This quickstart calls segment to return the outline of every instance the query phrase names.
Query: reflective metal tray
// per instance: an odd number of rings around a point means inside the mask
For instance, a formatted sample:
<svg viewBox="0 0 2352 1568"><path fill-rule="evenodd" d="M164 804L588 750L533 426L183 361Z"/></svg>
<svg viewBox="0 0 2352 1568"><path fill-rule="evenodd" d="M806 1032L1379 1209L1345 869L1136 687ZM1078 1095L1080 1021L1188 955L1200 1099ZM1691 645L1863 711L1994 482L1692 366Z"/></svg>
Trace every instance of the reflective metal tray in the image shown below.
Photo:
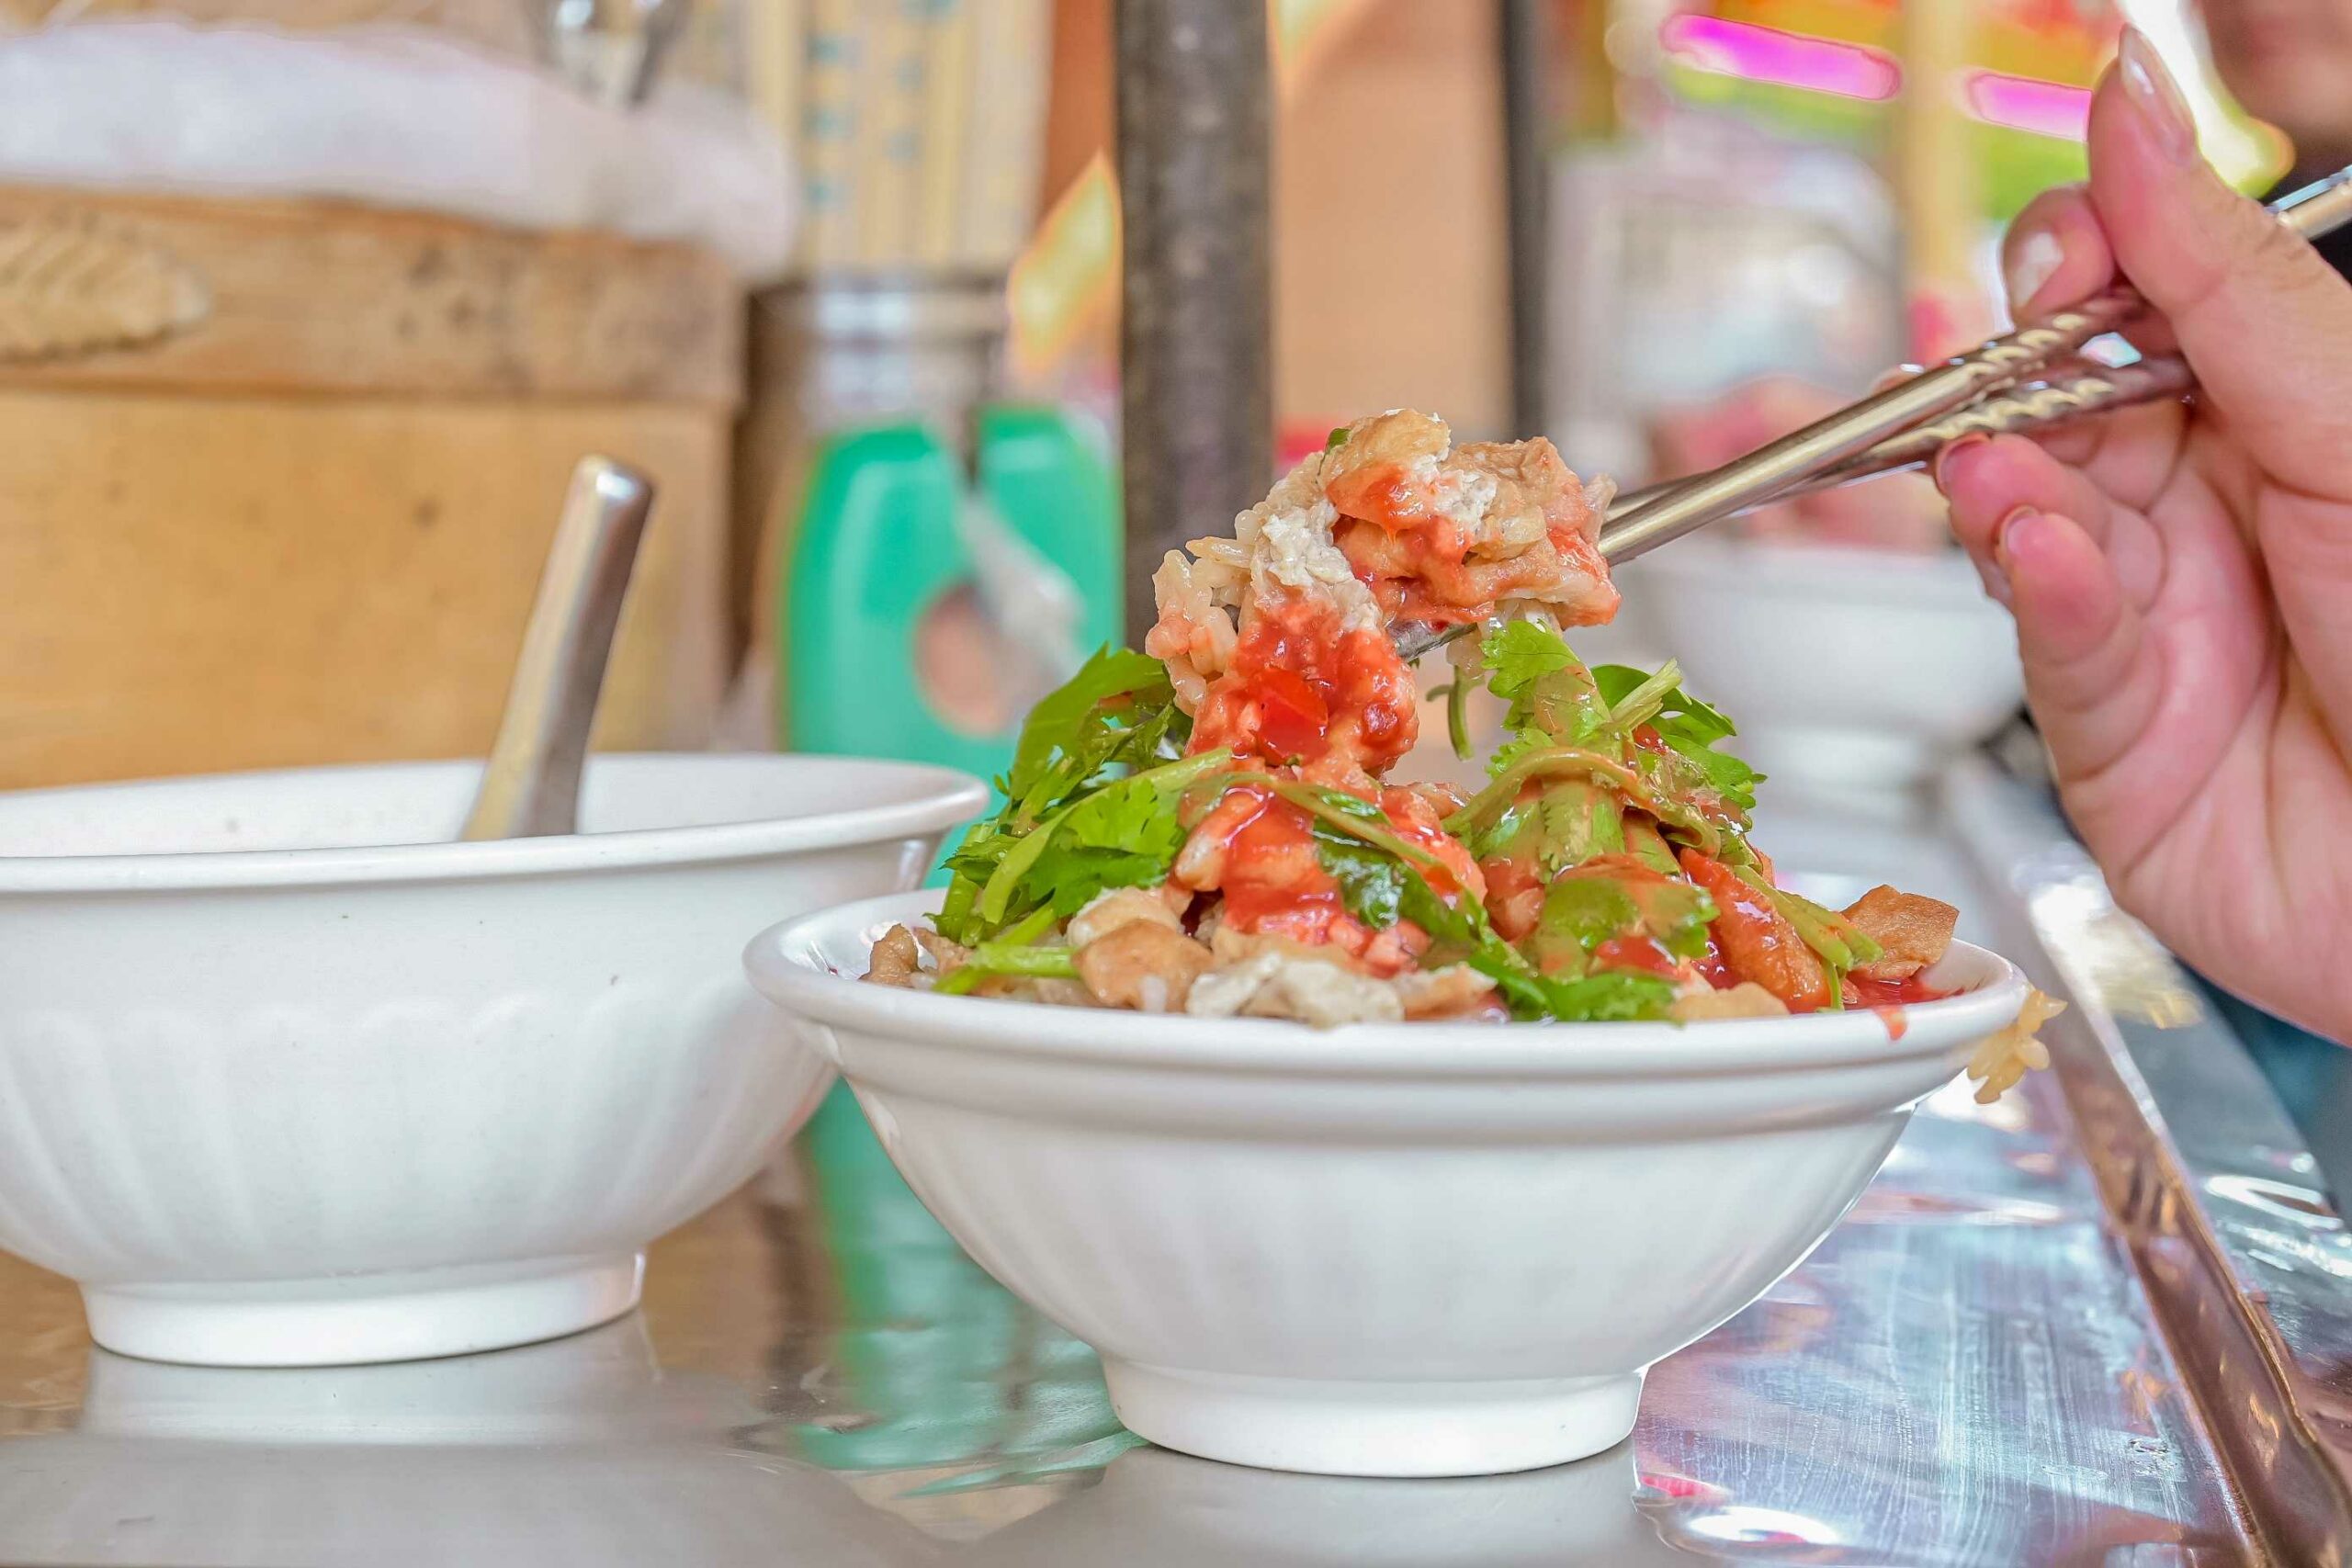
<svg viewBox="0 0 2352 1568"><path fill-rule="evenodd" d="M1860 1206L1814 1257L1745 1314L1653 1372L1635 1437L1594 1461L1520 1476L1450 1482L1347 1482L1256 1472L1149 1450L1117 1427L1089 1352L1009 1298L947 1241L884 1162L852 1103L840 1096L757 1184L655 1247L643 1312L594 1334L503 1354L348 1371L228 1372L141 1364L90 1348L70 1286L0 1257L0 1562L190 1564L594 1563L930 1564L2093 1564L2107 1568L2340 1562L2352 1534L2345 1476L2352 1253L2312 1159L2239 1042L2106 893L2038 796L1985 768L1969 768L1919 809L1792 808L1760 828L1780 862L1834 897L1886 875L1971 910L1963 933L2014 953L2078 1004L2050 1031L2058 1068L1991 1110L1954 1088L1930 1100Z"/></svg>

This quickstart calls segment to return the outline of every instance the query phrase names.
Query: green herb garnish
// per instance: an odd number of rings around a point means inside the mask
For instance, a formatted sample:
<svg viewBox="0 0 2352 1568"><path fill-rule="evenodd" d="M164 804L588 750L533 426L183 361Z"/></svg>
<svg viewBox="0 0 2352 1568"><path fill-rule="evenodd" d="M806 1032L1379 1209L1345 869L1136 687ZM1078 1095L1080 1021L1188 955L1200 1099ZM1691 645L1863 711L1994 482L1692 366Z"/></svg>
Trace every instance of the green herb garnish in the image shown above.
<svg viewBox="0 0 2352 1568"><path fill-rule="evenodd" d="M935 924L942 934L967 946L985 942L1038 908L1070 914L1102 890L1163 880L1184 835L1174 805L1183 787L1218 764L1182 756L1191 729L1159 661L1127 649L1099 649L1071 680L1036 705L1023 724L1011 769L996 783L1006 802L995 816L974 825L945 861L952 879Z"/></svg>
<svg viewBox="0 0 2352 1568"><path fill-rule="evenodd" d="M1582 1021L1664 1018L1676 992L1672 984L1658 976L1618 972L1566 979L1543 974L1488 925L1483 908L1471 899L1449 902L1436 893L1419 869L1405 856L1347 829L1329 818L1317 818L1317 846L1320 862L1339 885L1348 911L1374 930L1385 930L1402 919L1420 927L1432 940L1423 962L1432 967L1459 962L1492 981L1515 1017L1523 1021Z"/></svg>
<svg viewBox="0 0 2352 1568"><path fill-rule="evenodd" d="M1201 777L1231 762L1230 752L1220 750L1161 764L1102 786L1061 807L1015 840L998 862L977 897L976 914L991 930L1044 906L1067 918L1106 889L1149 885L1164 880L1187 834L1175 807L1185 791Z"/></svg>

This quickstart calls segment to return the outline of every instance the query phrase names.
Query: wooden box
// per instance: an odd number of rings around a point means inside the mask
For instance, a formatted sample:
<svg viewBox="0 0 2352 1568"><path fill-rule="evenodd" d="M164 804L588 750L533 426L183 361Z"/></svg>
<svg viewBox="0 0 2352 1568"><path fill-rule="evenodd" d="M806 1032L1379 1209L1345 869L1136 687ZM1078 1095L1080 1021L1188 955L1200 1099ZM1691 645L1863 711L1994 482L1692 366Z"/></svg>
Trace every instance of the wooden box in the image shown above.
<svg viewBox="0 0 2352 1568"><path fill-rule="evenodd" d="M0 186L0 787L302 763L480 754L487 749L571 465L593 449L647 469L661 488L600 716L598 744L612 749L695 747L708 734L730 651L726 611L729 429L741 389L741 300L724 266L697 250L585 234L537 234L334 204L191 201Z"/></svg>

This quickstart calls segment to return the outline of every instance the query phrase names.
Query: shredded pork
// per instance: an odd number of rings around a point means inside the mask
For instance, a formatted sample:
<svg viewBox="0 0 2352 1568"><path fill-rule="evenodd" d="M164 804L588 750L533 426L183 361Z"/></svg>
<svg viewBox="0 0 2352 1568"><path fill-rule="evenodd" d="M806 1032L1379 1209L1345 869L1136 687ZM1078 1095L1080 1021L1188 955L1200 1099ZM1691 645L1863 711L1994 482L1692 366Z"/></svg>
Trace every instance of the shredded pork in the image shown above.
<svg viewBox="0 0 2352 1568"><path fill-rule="evenodd" d="M1598 531L1612 486L1578 480L1547 439L1452 446L1444 422L1408 411L1393 411L1351 424L1340 446L1310 455L1278 483L1265 500L1237 516L1233 536L1193 539L1184 554L1170 552L1153 577L1159 619L1146 638L1145 651L1168 662L1181 705L1190 713L1231 661L1240 620L1248 605L1299 597L1332 608L1348 629L1380 629L1399 613L1429 612L1454 619L1538 609L1561 624L1595 624L1612 617L1619 599L1597 550Z"/></svg>

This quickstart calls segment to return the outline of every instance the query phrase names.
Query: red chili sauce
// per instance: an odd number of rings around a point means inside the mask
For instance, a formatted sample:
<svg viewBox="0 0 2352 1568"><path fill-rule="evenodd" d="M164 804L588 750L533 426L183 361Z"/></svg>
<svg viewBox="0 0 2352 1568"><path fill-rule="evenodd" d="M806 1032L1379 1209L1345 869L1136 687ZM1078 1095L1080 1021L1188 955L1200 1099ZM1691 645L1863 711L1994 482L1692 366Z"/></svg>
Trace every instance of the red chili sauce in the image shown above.
<svg viewBox="0 0 2352 1568"><path fill-rule="evenodd" d="M1237 755L1275 765L1318 762L1333 757L1375 775L1396 765L1418 737L1418 694L1410 674L1389 638L1378 629L1345 629L1337 609L1298 598L1264 607L1241 632L1229 669L1211 684L1196 713L1191 749L1196 751L1228 746Z"/></svg>
<svg viewBox="0 0 2352 1568"><path fill-rule="evenodd" d="M1194 829L1194 837L1223 844L1215 885L1223 897L1222 919L1231 930L1311 945L1330 945L1359 960L1368 972L1386 977L1403 969L1429 943L1425 931L1408 919L1376 931L1348 913L1338 885L1322 864L1306 812L1261 788L1243 785L1227 793ZM1433 854L1441 863L1421 869L1431 888L1442 897L1466 886L1476 891L1481 886L1477 870L1459 843L1442 831L1434 807L1408 790L1387 790L1380 797L1389 831Z"/></svg>
<svg viewBox="0 0 2352 1568"><path fill-rule="evenodd" d="M1228 792L1193 831L1224 844L1216 886L1222 895L1222 920L1236 932L1275 937L1303 945L1333 947L1359 960L1368 972L1385 977L1402 970L1427 943L1426 934L1408 921L1376 932L1347 912L1337 884L1322 865L1306 812L1265 790L1246 786Z"/></svg>
<svg viewBox="0 0 2352 1568"><path fill-rule="evenodd" d="M1632 932L1612 937L1601 942L1593 951L1593 961L1596 968L1641 971L1671 979L1679 978L1680 970L1674 957L1654 938L1643 932Z"/></svg>

